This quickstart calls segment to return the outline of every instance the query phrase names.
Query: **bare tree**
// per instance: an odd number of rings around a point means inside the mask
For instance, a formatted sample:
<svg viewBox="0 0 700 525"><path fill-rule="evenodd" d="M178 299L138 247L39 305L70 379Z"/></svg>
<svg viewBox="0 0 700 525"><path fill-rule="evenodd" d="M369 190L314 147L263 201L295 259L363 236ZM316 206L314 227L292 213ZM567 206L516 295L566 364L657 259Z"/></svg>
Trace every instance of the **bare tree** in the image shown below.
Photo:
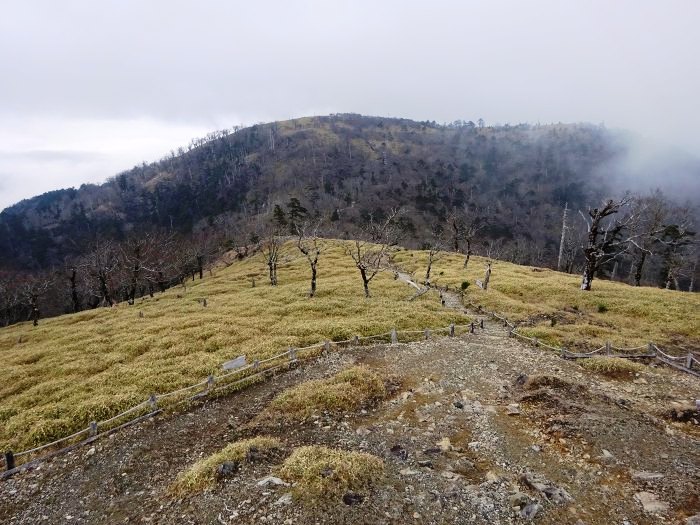
<svg viewBox="0 0 700 525"><path fill-rule="evenodd" d="M387 262L392 248L397 240L397 233L394 223L399 211L393 208L384 222L376 223L371 215L367 225L363 228L362 237L357 239L350 245L346 247L346 252L353 260L361 275L365 297L370 298L369 284Z"/></svg>
<svg viewBox="0 0 700 525"><path fill-rule="evenodd" d="M631 273L632 280L635 286L640 286L644 267L648 257L652 256L654 248L659 245L660 237L664 229L663 224L666 220L669 211L666 201L659 190L648 196L636 198L632 203L638 219L633 226L633 232L637 237L633 243Z"/></svg>
<svg viewBox="0 0 700 525"><path fill-rule="evenodd" d="M679 278L687 276L685 270L689 270L695 258L692 248L695 232L690 229L690 220L685 220L675 224L667 226L664 231L661 242L665 245L664 262L666 275L664 284L666 289L671 289L672 287L677 290L681 289L679 285Z"/></svg>
<svg viewBox="0 0 700 525"><path fill-rule="evenodd" d="M5 272L0 272L0 323L3 327L17 321L18 308L20 305L20 299L18 281L19 280L16 275Z"/></svg>
<svg viewBox="0 0 700 525"><path fill-rule="evenodd" d="M474 213L470 212L467 206L460 209L456 208L448 215L447 220L452 237L452 247L455 252L460 252L463 246L465 257L463 268L467 268L471 255L473 254L472 247L475 240L480 231L484 228L485 222L483 218Z"/></svg>
<svg viewBox="0 0 700 525"><path fill-rule="evenodd" d="M280 252L283 242L277 231L271 231L262 242L262 252L265 258L269 273L269 278L271 286L275 286L278 284L277 273L277 268L279 260Z"/></svg>
<svg viewBox="0 0 700 525"><path fill-rule="evenodd" d="M309 297L314 297L317 287L317 267L318 261L323 249L323 245L322 241L318 236L318 223L312 227L305 221L301 224L296 225L297 235L297 246L300 251L306 258L310 266L311 274L311 281Z"/></svg>
<svg viewBox="0 0 700 525"><path fill-rule="evenodd" d="M589 220L582 212L578 211L586 222L588 235L586 245L583 249L585 260L585 264L582 279L581 290L590 291L594 277L603 264L614 259L625 251L635 236L622 237L623 231L634 221L634 215L629 215L621 221L611 221L606 219L616 214L629 203L629 197L618 200L608 200L601 208L588 209Z"/></svg>
<svg viewBox="0 0 700 525"><path fill-rule="evenodd" d="M440 228L436 227L433 230L431 241L427 247L428 255L428 259L424 282L426 286L430 286L430 277L433 263L439 260L444 252L445 246L443 232Z"/></svg>
<svg viewBox="0 0 700 525"><path fill-rule="evenodd" d="M48 274L38 273L36 274L28 275L23 278L20 285L20 292L23 300L29 311L29 318L32 322L33 326L37 326L40 318L40 306L39 302L41 298L49 289L53 283L53 279Z"/></svg>
<svg viewBox="0 0 700 525"><path fill-rule="evenodd" d="M119 270L119 260L117 251L113 243L109 241L96 241L93 245L91 250L83 259L83 263L94 284L92 288L92 293L97 300L94 306L101 304L104 306L113 306L116 299L113 280L114 274Z"/></svg>

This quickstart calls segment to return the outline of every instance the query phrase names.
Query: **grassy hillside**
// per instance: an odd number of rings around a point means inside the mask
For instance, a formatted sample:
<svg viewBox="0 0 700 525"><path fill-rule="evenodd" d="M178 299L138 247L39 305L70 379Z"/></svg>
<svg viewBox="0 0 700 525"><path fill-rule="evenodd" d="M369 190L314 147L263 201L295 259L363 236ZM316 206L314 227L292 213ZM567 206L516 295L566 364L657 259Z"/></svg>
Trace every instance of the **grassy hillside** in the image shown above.
<svg viewBox="0 0 700 525"><path fill-rule="evenodd" d="M266 267L260 255L214 272L213 276L188 284L187 291L177 288L131 307L122 304L115 308L92 310L42 321L37 329L26 323L0 330L0 356L4 364L6 380L0 386L0 450L17 450L50 441L86 427L90 421L103 419L143 401L151 393L163 393L198 382L221 367L222 362L245 353L249 360L266 358L291 346L300 347L328 339L337 340L385 332L394 327L399 329L441 327L465 318L442 307L433 295L407 302L413 291L387 273L378 275L371 284L372 299L364 299L360 276L338 243L333 243L320 259L317 297L310 300L306 295L309 284L307 263L290 244L283 251L288 262L279 269L279 284L275 289L266 284ZM207 298L207 308L197 301ZM251 287L251 278L256 278L256 287Z"/></svg>
<svg viewBox="0 0 700 525"><path fill-rule="evenodd" d="M479 257L471 258L466 272L463 268L464 257L456 254L448 254L433 265L431 280L433 284L458 289L464 280L470 283L466 293L466 300L506 315L512 321L523 322L522 333L552 344L572 349L576 347L601 347L608 339L617 347L634 347L652 341L659 345L692 349L700 349L700 295L647 287L633 287L621 283L599 280L594 281L592 292L580 291L580 276L498 261L493 264L489 289L485 292L475 285L475 280L484 278L486 259ZM397 264L410 272L414 272L417 279L424 278L427 256L426 252L402 251L395 256Z"/></svg>
<svg viewBox="0 0 700 525"><path fill-rule="evenodd" d="M17 450L44 443L86 427L90 421L105 419L143 401L150 393L163 393L199 382L209 374L219 371L222 362L245 353L249 361L273 356L289 346L300 347L328 339L339 340L385 332L392 328L420 329L467 321L455 311L443 308L432 292L408 303L414 291L388 273L381 274L371 283L372 299L364 300L360 277L339 241L330 241L320 261L318 296L310 300L305 296L309 285L307 264L293 245L286 245L277 288L266 285L266 267L260 255L219 270L201 281L189 282L186 290L178 288L131 306L92 310L42 321L36 329L27 323L0 330L0 353L9 379L0 384L0 450L11 448ZM663 346L700 347L699 323L700 295L637 287L597 280L593 292L580 292L578 276L495 261L489 291L480 290L473 282L483 276L485 259L474 257L465 273L462 255L448 254L434 264L432 282L458 289L463 281L471 282L465 298L524 324L520 331L549 343L569 347L597 347L610 340L617 346L640 346L651 340ZM425 273L426 252L400 250L395 257L396 263L421 279Z"/></svg>

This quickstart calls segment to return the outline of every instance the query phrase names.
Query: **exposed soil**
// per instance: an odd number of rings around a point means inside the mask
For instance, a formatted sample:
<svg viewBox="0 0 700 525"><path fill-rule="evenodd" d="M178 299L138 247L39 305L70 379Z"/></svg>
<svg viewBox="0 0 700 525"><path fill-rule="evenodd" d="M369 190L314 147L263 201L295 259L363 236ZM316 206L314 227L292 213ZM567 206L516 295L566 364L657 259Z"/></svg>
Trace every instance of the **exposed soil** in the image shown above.
<svg viewBox="0 0 700 525"><path fill-rule="evenodd" d="M158 417L86 446L0 483L0 523L286 523L518 523L531 521L544 524L633 524L684 523L687 517L700 512L700 435L697 416L685 411L700 394L700 380L652 364L631 381L617 381L594 375L546 350L528 347L509 337L498 324L486 321L485 329L471 335L412 343L350 349L325 357L230 397L209 401L180 414ZM367 493L312 507L283 496L290 490L285 486L259 487L256 482L276 472L275 459L245 464L234 476L219 482L212 490L179 500L167 491L176 475L196 460L219 450L232 440L252 435L254 428L247 425L277 393L301 381L324 377L359 362L402 380L400 390L376 408L349 415L316 414L302 424L282 424L264 429L284 441L287 453L299 445L318 444L369 452L385 459L386 475ZM660 502L655 511L644 510L636 493L653 493Z"/></svg>

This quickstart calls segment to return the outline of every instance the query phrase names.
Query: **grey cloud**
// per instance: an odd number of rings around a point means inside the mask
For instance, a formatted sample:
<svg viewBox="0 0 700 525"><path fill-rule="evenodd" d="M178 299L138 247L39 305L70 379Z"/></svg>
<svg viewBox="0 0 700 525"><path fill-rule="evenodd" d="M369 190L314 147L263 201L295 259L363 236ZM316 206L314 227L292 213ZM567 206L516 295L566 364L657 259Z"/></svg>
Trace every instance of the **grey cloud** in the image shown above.
<svg viewBox="0 0 700 525"><path fill-rule="evenodd" d="M31 117L39 124L22 130L29 135L39 132L42 119L90 121L151 119L163 125L208 129L314 114L351 112L443 121L484 118L489 123L589 121L624 128L696 152L700 151L700 105L694 101L700 89L700 73L695 55L700 46L700 2L635 0L576 2L543 1L447 1L425 2L402 0L338 2L312 1L204 1L167 0L75 1L30 0L5 4L0 22L0 136L4 120ZM81 136L65 149L84 150ZM49 136L44 144L32 145L32 149L52 149ZM163 154L160 143L149 158Z"/></svg>

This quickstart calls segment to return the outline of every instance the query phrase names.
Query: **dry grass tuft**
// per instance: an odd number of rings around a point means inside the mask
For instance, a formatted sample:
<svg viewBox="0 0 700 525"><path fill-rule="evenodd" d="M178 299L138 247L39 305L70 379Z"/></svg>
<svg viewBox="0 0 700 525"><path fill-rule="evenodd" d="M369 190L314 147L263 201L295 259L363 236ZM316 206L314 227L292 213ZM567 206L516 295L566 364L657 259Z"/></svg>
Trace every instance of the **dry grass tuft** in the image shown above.
<svg viewBox="0 0 700 525"><path fill-rule="evenodd" d="M342 371L327 379L313 380L302 383L283 392L273 400L263 414L261 419L280 417L285 419L298 421L306 419L315 412L324 412L345 413L352 412L371 405L386 397L386 390L383 378L365 366L356 366Z"/></svg>
<svg viewBox="0 0 700 525"><path fill-rule="evenodd" d="M579 364L586 370L610 377L630 377L644 369L644 365L627 359L612 357L593 357L579 360Z"/></svg>
<svg viewBox="0 0 700 525"><path fill-rule="evenodd" d="M319 446L305 446L295 450L283 464L280 473L284 479L295 483L293 490L294 495L301 500L311 502L324 499L329 500L337 500L349 491L360 492L367 490L383 476L384 464L381 459L370 454L358 452L351 452Z"/></svg>
<svg viewBox="0 0 700 525"><path fill-rule="evenodd" d="M271 437L259 436L249 439L241 440L230 444L220 451L197 462L180 474L170 488L172 494L183 495L202 491L215 484L217 467L225 462L241 463L247 460L252 452L261 453L279 451L283 445L277 438Z"/></svg>

